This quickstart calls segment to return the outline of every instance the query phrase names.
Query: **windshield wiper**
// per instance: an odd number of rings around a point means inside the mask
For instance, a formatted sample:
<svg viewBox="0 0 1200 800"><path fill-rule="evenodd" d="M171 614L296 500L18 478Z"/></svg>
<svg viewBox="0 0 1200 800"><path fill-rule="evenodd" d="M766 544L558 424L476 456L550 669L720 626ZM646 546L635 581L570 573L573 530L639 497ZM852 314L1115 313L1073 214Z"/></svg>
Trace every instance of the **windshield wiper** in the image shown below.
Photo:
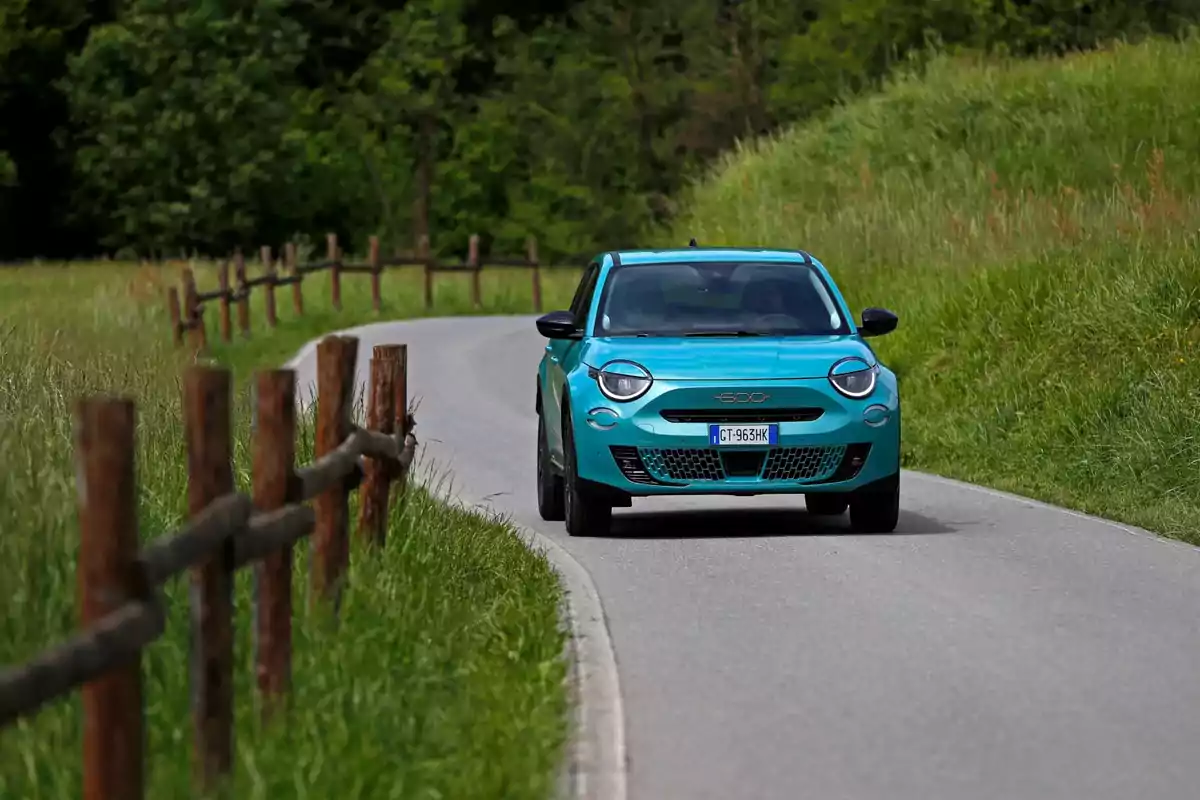
<svg viewBox="0 0 1200 800"><path fill-rule="evenodd" d="M760 332L748 330L730 330L728 331L699 331L686 333L684 337L745 337L761 336L766 335Z"/></svg>

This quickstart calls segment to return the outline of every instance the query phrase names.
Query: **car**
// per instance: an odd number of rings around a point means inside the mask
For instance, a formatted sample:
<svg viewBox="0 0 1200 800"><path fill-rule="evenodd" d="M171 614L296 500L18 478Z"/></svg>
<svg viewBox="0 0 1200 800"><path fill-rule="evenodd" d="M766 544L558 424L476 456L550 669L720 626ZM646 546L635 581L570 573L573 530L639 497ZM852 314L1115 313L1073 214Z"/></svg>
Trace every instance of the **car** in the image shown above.
<svg viewBox="0 0 1200 800"><path fill-rule="evenodd" d="M809 514L835 517L848 512L852 531L888 534L895 529L899 516L901 408L896 375L880 362L868 340L894 331L899 317L885 308L867 307L856 325L840 290L824 265L805 250L697 247L694 241L687 248L606 252L592 259L584 270L569 309L549 312L535 320L539 333L548 340L537 369L537 502L542 520L563 521L569 536L603 536L610 531L613 508L631 507L633 498L656 496L803 494Z"/></svg>

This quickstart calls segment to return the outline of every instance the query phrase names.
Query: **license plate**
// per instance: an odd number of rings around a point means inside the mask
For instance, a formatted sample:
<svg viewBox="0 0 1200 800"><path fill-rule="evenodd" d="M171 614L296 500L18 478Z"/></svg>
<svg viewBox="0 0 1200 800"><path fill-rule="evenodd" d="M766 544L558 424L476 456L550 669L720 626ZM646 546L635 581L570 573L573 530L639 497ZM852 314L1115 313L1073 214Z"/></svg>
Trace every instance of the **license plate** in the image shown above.
<svg viewBox="0 0 1200 800"><path fill-rule="evenodd" d="M715 425L709 425L709 439L710 445L719 446L773 445L778 444L778 424Z"/></svg>

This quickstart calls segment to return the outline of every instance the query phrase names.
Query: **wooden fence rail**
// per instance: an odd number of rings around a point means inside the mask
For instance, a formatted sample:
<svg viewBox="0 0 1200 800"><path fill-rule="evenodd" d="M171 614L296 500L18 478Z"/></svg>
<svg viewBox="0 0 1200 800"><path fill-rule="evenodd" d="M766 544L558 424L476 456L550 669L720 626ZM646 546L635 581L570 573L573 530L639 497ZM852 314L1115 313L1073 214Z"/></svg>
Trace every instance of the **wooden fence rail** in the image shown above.
<svg viewBox="0 0 1200 800"><path fill-rule="evenodd" d="M76 453L81 542L77 564L81 626L80 632L23 664L0 670L0 726L8 725L81 686L83 697L83 797L87 800L125 800L144 797L141 650L163 634L166 619L159 589L168 581L187 572L191 583L193 745L196 788L209 791L231 772L233 753L233 572L249 565L255 569L255 670L264 717L276 713L290 685L293 546L311 534L314 540L310 574L313 602L330 602L335 612L348 567L349 493L360 491L359 535L372 546L384 543L390 493L402 498L416 446L407 391L407 345L376 345L371 360L366 429L353 424L352 403L358 339L334 335L319 342L316 461L299 469L294 465L296 376L292 370L269 370L256 374L251 496L234 491L230 372L196 365L184 375L184 420L188 473L188 519L180 529L138 548L135 475L135 407L128 398L87 398L76 406Z"/></svg>
<svg viewBox="0 0 1200 800"><path fill-rule="evenodd" d="M307 276L327 270L331 276L331 300L335 311L342 308L342 275L360 273L370 275L373 310L380 311L382 304L382 275L388 268L421 267L424 275L424 306L427 312L434 306L434 276L440 273L469 274L471 281L471 299L475 308L482 308L481 272L487 267L525 268L530 269L533 311L542 312L542 268L557 268L539 263L536 238L528 238L526 255L519 257L481 257L479 250L479 236L470 236L467 259L461 263L441 263L431 256L428 239L422 238L415 253L386 258L381 257L378 237L370 237L368 261L361 263L344 262L336 234L327 234L325 260L298 264L294 245L288 244L282 252L282 270L269 245L259 249L263 275L247 278L245 259L239 249L233 254L234 282L230 283L228 259L218 267L218 289L204 292L197 291L193 270L184 268L181 288L170 287L166 295L175 344L182 344L188 335L194 350L208 346L204 315L206 303L219 302L219 331L223 342L233 339L230 306L237 305L238 332L244 337L250 335L249 300L251 290L264 288L267 326L274 327L277 323L276 288L291 285L293 311L298 316L304 313L302 284ZM580 256L563 265L577 268L587 263L588 257Z"/></svg>

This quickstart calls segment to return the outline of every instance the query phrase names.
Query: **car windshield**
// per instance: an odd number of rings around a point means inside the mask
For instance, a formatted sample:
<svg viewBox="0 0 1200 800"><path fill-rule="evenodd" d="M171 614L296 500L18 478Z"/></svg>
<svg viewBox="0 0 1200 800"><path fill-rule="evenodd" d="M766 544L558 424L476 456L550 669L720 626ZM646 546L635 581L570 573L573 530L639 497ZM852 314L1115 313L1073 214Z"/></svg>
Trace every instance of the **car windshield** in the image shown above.
<svg viewBox="0 0 1200 800"><path fill-rule="evenodd" d="M596 336L768 336L849 334L849 328L822 277L814 268L804 263L740 262L666 262L640 265L623 265L612 270L604 288L595 328Z"/></svg>

